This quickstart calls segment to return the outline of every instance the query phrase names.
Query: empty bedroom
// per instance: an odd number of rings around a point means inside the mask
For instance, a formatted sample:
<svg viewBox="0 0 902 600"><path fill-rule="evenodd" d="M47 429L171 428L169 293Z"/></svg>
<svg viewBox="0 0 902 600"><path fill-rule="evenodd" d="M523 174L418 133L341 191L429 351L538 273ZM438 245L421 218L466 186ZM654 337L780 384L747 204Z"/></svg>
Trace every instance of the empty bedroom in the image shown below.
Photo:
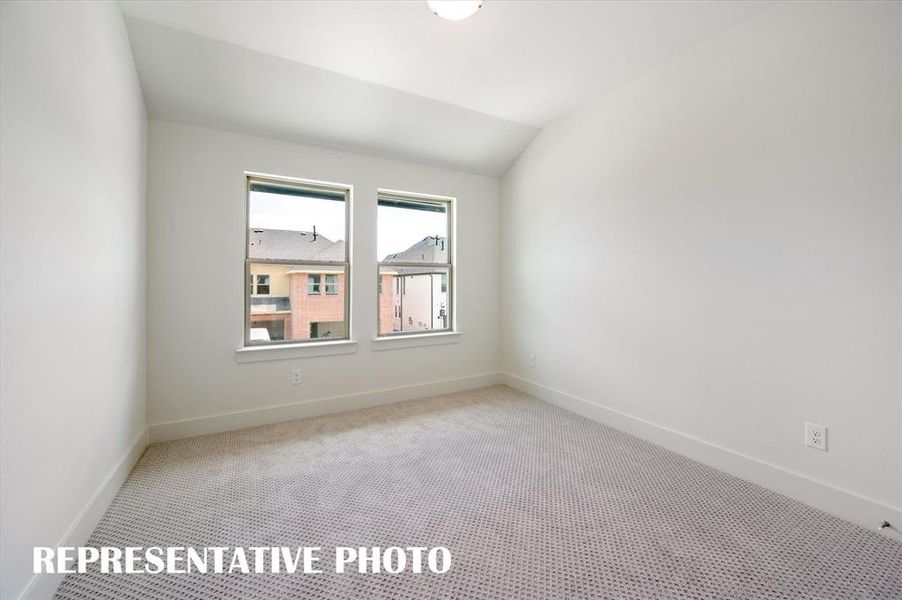
<svg viewBox="0 0 902 600"><path fill-rule="evenodd" d="M0 1L0 598L13 600L406 599L902 599L902 1L648 0Z"/></svg>

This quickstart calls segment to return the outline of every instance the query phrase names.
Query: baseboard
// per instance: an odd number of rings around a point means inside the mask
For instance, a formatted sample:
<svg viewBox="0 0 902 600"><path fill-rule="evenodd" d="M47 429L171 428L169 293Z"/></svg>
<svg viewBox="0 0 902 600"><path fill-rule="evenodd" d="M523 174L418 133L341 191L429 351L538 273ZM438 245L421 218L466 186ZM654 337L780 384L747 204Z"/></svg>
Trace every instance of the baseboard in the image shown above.
<svg viewBox="0 0 902 600"><path fill-rule="evenodd" d="M472 376L318 399L297 403L153 425L139 434L128 451L119 460L58 542L57 546L78 546L84 544L146 447L150 443L380 405L473 389L501 383L573 412L649 441L703 463L867 528L874 530L883 519L902 525L902 510L898 509L783 468L552 388L509 374L487 373ZM64 576L56 574L41 574L33 577L19 596L19 600L51 598ZM899 529L884 529L883 534L902 540Z"/></svg>
<svg viewBox="0 0 902 600"><path fill-rule="evenodd" d="M72 522L57 544L57 546L81 546L85 544L101 518L149 443L148 429L144 429L138 435L128 450L110 471L89 500ZM19 600L44 600L52 597L65 575L61 574L35 574L20 594Z"/></svg>
<svg viewBox="0 0 902 600"><path fill-rule="evenodd" d="M307 400L302 402L227 413L198 418L167 422L150 425L150 439L152 443L227 431L340 412L445 394L498 384L501 380L499 373L486 373L465 377L410 385L352 394Z"/></svg>
<svg viewBox="0 0 902 600"><path fill-rule="evenodd" d="M509 374L501 374L501 383L555 405L661 446L697 461L872 530L876 530L883 519L891 522L895 528L881 530L885 535L902 540L902 510L816 480L806 476L671 429L549 387Z"/></svg>

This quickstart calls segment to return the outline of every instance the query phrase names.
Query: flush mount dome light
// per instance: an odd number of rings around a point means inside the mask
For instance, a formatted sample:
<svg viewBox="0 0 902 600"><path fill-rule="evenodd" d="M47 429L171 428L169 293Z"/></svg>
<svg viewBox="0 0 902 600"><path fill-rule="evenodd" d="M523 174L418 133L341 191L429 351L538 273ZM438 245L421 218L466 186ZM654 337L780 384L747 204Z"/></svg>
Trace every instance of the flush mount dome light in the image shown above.
<svg viewBox="0 0 902 600"><path fill-rule="evenodd" d="M468 18L477 12L483 6L483 0L427 0L427 4L430 10L436 15L445 19L453 21L459 21Z"/></svg>

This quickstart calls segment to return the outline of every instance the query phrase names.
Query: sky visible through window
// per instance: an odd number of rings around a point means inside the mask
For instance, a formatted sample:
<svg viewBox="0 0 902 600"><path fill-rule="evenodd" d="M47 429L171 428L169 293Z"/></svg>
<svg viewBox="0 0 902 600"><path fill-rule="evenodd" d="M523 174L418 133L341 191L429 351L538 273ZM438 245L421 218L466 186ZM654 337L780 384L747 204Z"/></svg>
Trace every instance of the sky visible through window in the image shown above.
<svg viewBox="0 0 902 600"><path fill-rule="evenodd" d="M411 246L429 236L436 236L447 237L447 214L443 213L386 206L378 206L378 233L377 252L379 260L384 260L387 255L404 251Z"/></svg>
<svg viewBox="0 0 902 600"><path fill-rule="evenodd" d="M250 204L249 227L254 228L299 231L312 231L315 224L317 232L334 241L345 240L345 202L252 191L249 197ZM401 252L428 236L447 237L447 214L443 213L384 206L378 206L378 219L377 254L380 261L390 254Z"/></svg>
<svg viewBox="0 0 902 600"><path fill-rule="evenodd" d="M345 240L345 203L341 201L327 200L262 192L250 191L250 205L249 228L276 229L295 231L312 231L315 224L317 232L334 241Z"/></svg>

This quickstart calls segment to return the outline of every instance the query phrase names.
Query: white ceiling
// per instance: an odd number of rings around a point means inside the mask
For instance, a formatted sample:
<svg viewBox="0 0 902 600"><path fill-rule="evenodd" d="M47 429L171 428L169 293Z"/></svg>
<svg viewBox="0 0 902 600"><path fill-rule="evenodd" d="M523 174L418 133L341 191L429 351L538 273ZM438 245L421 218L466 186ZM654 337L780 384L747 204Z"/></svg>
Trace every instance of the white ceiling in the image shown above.
<svg viewBox="0 0 902 600"><path fill-rule="evenodd" d="M471 173L501 176L538 132L535 128L324 70L145 21L128 18L126 22L149 114L160 119L433 165Z"/></svg>
<svg viewBox="0 0 902 600"><path fill-rule="evenodd" d="M235 106L231 119L279 130L284 138L329 141L338 148L380 150L383 146L394 156L495 175L503 173L539 128L555 118L614 89L767 8L769 1L564 2L488 0L476 16L460 22L448 22L433 15L422 0L395 1L293 2L243 1L139 1L121 2L128 21L139 69L152 114L162 105L193 104L186 112L214 110L179 90L193 78L212 79L215 88L237 73L229 61L245 62L251 67L309 79L303 86L309 93L311 83L333 82L337 91L349 92L353 80L379 85L360 88L368 95L388 98L398 90L412 96L405 101L410 118L397 114L383 132L356 140L355 126L331 132L328 125L309 132L307 123L292 123L298 112L268 118L253 106L255 102L278 103L245 95L243 108ZM481 142L493 159L461 159L458 148L448 156L442 155L448 131L460 133L467 128L474 128L466 143ZM321 105L309 99L304 108L316 123L339 99L313 89ZM397 123L404 120L421 136L425 151L399 144ZM224 55L197 65L199 51ZM194 34L180 36L148 22ZM180 55L164 45L177 37ZM257 73L256 84L274 81ZM174 73L167 84L166 59ZM369 116L385 119L385 110ZM515 132L507 144L499 138ZM365 110L359 110L360 122L366 121ZM284 61L274 68L276 56ZM218 45L203 37L227 43ZM378 123L364 129L380 129Z"/></svg>

